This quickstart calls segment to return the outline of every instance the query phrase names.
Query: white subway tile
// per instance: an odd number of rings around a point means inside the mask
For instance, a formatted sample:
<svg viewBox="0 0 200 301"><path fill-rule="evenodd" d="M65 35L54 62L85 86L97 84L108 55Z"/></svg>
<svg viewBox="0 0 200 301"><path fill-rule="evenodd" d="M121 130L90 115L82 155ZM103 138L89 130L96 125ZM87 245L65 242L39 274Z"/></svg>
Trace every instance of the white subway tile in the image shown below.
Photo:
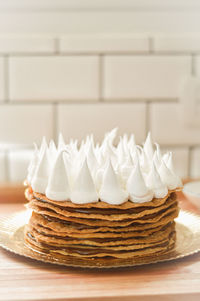
<svg viewBox="0 0 200 301"><path fill-rule="evenodd" d="M50 105L16 105L2 105L0 108L0 143L9 143L26 144L30 144L41 141L41 138L44 134L49 140L53 135L53 107Z"/></svg>
<svg viewBox="0 0 200 301"><path fill-rule="evenodd" d="M22 183L26 178L27 174L27 170L28 166L33 154L33 151L31 150L13 150L8 153L9 167L9 178L10 182L17 183Z"/></svg>
<svg viewBox="0 0 200 301"><path fill-rule="evenodd" d="M80 53L78 52L94 53L98 53L121 52L147 52L149 49L149 42L147 36L129 35L126 34L122 35L114 35L116 34L110 35L106 34L102 35L97 34L93 35L74 35L62 36L60 39L60 52L66 53L69 52Z"/></svg>
<svg viewBox="0 0 200 301"><path fill-rule="evenodd" d="M196 60L195 71L197 76L200 76L200 56L197 56Z"/></svg>
<svg viewBox="0 0 200 301"><path fill-rule="evenodd" d="M106 56L104 60L104 99L122 99L126 98L130 99L137 98L145 98L149 99L156 98L177 98L179 93L179 85L181 81L186 75L190 74L191 68L191 61L190 57L184 56L179 57L175 56L130 56Z"/></svg>
<svg viewBox="0 0 200 301"><path fill-rule="evenodd" d="M194 35L190 34L192 35L175 35L168 36L170 35L155 36L153 42L154 40L154 50L160 52L199 52L200 50L200 35Z"/></svg>
<svg viewBox="0 0 200 301"><path fill-rule="evenodd" d="M0 57L0 101L3 101L5 96L5 85L4 70L4 59Z"/></svg>
<svg viewBox="0 0 200 301"><path fill-rule="evenodd" d="M59 105L58 114L58 131L62 132L65 138L68 139L72 137L80 139L84 138L88 134L93 133L97 141L101 141L105 133L115 127L119 127L119 135L125 132L130 133L134 132L138 143L144 141L145 137L145 119L146 109L144 104L104 104L98 103L100 104Z"/></svg>
<svg viewBox="0 0 200 301"><path fill-rule="evenodd" d="M6 165L6 163L5 152L1 151L0 152L0 183L5 183L7 180Z"/></svg>
<svg viewBox="0 0 200 301"><path fill-rule="evenodd" d="M99 79L98 64L98 57L94 56L87 56L47 57L19 57L11 58L9 65L10 79L9 77L10 85L10 99L15 101L18 100L70 100L79 99L94 100L98 98L99 91L98 84Z"/></svg>
<svg viewBox="0 0 200 301"><path fill-rule="evenodd" d="M177 145L190 144L200 144L200 132L198 127L190 127L184 124L183 111L182 105L177 103L160 103L158 104L156 103L151 105L150 112L150 126L154 139L160 143L165 144L173 144Z"/></svg>
<svg viewBox="0 0 200 301"><path fill-rule="evenodd" d="M161 148L164 154L167 151L172 151L173 155L173 160L175 171L181 178L185 178L189 176L188 174L189 158L189 149L186 147L177 147L171 146L169 147L165 147Z"/></svg>
<svg viewBox="0 0 200 301"><path fill-rule="evenodd" d="M38 53L36 52L43 53L53 53L55 50L55 42L53 38L52 37L42 36L12 36L0 35L0 53L7 53L11 54L16 53Z"/></svg>
<svg viewBox="0 0 200 301"><path fill-rule="evenodd" d="M200 178L200 147L195 147L191 152L191 159L190 172L190 176L193 178Z"/></svg>

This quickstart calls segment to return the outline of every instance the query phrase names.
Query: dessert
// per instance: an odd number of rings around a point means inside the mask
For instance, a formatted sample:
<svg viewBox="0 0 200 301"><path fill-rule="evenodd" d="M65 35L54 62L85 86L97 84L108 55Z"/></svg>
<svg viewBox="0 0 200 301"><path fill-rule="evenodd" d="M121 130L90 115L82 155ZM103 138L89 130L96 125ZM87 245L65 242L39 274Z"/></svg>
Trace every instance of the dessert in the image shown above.
<svg viewBox="0 0 200 301"><path fill-rule="evenodd" d="M44 137L40 149L35 146L35 151L28 169L28 174L26 182L27 186L25 193L28 203L28 207L32 209L32 215L25 229L25 240L28 246L54 255L71 256L75 258L91 259L98 258L117 258L122 259L143 256L154 256L171 250L174 246L176 237L174 220L178 215L178 207L176 192L181 189L182 185L181 181L174 171L171 152L162 154L158 144L153 145L150 132L147 137L143 147L136 145L134 136L123 135L116 146L114 142L118 130L115 129L106 134L102 144L95 144L92 135L88 136L78 147L78 140L72 140L66 145L61 134L59 137L58 148L52 140L48 145Z"/></svg>

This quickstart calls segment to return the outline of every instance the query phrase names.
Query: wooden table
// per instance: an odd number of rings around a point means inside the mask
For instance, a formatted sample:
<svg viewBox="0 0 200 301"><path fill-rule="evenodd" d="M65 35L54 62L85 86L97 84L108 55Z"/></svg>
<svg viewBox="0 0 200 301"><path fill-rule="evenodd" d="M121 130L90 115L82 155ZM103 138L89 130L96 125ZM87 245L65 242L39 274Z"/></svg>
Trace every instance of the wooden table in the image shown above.
<svg viewBox="0 0 200 301"><path fill-rule="evenodd" d="M168 262L130 268L105 271L68 268L39 262L15 255L0 248L0 300L5 301L41 300L45 301L52 300L77 300L89 300L93 301L102 300L116 300L125 301L130 300L155 301L159 300L168 301L184 300L182 301L200 301L200 253L179 260ZM10 202L6 204L0 203L0 214L6 214L15 212L23 209L23 204ZM181 194L181 207L199 213L197 209L191 205Z"/></svg>

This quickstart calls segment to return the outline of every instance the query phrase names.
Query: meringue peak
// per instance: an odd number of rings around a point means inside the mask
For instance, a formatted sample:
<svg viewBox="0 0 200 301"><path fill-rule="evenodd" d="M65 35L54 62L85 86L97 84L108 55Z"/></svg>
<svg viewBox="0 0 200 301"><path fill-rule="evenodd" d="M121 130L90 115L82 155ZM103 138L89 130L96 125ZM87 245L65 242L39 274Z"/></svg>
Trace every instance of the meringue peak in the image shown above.
<svg viewBox="0 0 200 301"><path fill-rule="evenodd" d="M65 201L70 199L70 189L68 177L65 162L64 163L63 151L61 151L58 155L56 159L53 167L51 171L48 183L46 190L46 196L50 199L57 201Z"/></svg>
<svg viewBox="0 0 200 301"><path fill-rule="evenodd" d="M162 158L162 156L160 146L158 143L155 143L156 147L156 151L159 162Z"/></svg>
<svg viewBox="0 0 200 301"><path fill-rule="evenodd" d="M48 183L48 179L50 170L50 162L49 158L48 149L46 149L43 153L41 158L39 161L34 174L33 178L31 182L32 189L37 192L44 194Z"/></svg>
<svg viewBox="0 0 200 301"><path fill-rule="evenodd" d="M151 160L153 158L154 152L152 140L151 133L149 132L145 141L144 146L145 147L143 147L146 154L148 158L149 159Z"/></svg>
<svg viewBox="0 0 200 301"><path fill-rule="evenodd" d="M163 183L157 170L154 162L152 162L151 169L149 174L147 178L147 186L154 191L154 196L157 198L162 198L166 196L168 192L168 190L165 184Z"/></svg>
<svg viewBox="0 0 200 301"><path fill-rule="evenodd" d="M38 164L39 158L39 152L36 144L34 144L34 149L35 147L32 158L28 167L27 183L28 182L30 184L34 175L36 168Z"/></svg>
<svg viewBox="0 0 200 301"><path fill-rule="evenodd" d="M132 202L141 203L151 201L153 198L153 192L146 186L141 170L139 163L139 161L138 161L135 166L135 167L130 175L130 176L127 182L127 190L129 194L129 198Z"/></svg>
<svg viewBox="0 0 200 301"><path fill-rule="evenodd" d="M107 166L103 175L102 184L99 194L101 201L104 201L110 204L121 204L127 200L128 199L128 195L127 192L122 189L117 176L113 168L111 161L109 159Z"/></svg>
<svg viewBox="0 0 200 301"><path fill-rule="evenodd" d="M168 189L172 190L176 188L177 187L177 183L175 175L172 173L166 165L163 159L161 162L161 164L159 170L159 172L162 182L166 184L168 188Z"/></svg>
<svg viewBox="0 0 200 301"><path fill-rule="evenodd" d="M117 131L117 127L104 135L103 143L96 144L92 133L79 143L77 139L70 139L66 145L61 132L59 135L57 148L53 140L47 143L46 139L44 136L38 151L36 146L34 154L28 169L27 181L34 191L47 194L49 198L60 201L68 199L75 203L84 203L95 202L100 199L105 202L112 204L120 204L128 200L128 195L132 202L144 202L149 200L152 196L152 190L155 197L159 198L165 196L167 191L177 189L182 186L182 182L174 170L171 152L162 154L158 144L153 145L150 132L148 134L143 147L135 144L134 135L125 134L120 136L117 144L114 143Z"/></svg>
<svg viewBox="0 0 200 301"><path fill-rule="evenodd" d="M72 192L71 195L71 200L73 203L80 204L95 202L99 201L98 200L98 196L96 191L94 182L93 180L88 166L87 159L85 159L78 175L73 186Z"/></svg>
<svg viewBox="0 0 200 301"><path fill-rule="evenodd" d="M59 133L58 142L58 149L60 150L64 148L65 148L65 144L66 146L62 133Z"/></svg>
<svg viewBox="0 0 200 301"><path fill-rule="evenodd" d="M42 156L42 155L46 150L47 148L48 150L48 146L47 141L45 136L43 136L41 144L39 151L40 156Z"/></svg>

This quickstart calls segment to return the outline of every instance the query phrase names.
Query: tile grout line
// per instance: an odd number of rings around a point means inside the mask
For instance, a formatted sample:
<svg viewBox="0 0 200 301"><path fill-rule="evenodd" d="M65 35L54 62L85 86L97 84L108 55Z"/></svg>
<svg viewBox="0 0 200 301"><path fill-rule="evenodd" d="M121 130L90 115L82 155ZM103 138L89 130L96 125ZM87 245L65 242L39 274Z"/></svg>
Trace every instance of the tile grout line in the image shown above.
<svg viewBox="0 0 200 301"><path fill-rule="evenodd" d="M53 55L60 55L60 41L59 37L55 37L54 40L54 51Z"/></svg>
<svg viewBox="0 0 200 301"><path fill-rule="evenodd" d="M53 104L53 138L55 142L57 142L58 136L58 131L57 133L58 127L58 106L55 102L55 104Z"/></svg>
<svg viewBox="0 0 200 301"><path fill-rule="evenodd" d="M104 101L103 96L104 85L103 84L104 80L103 82L104 78L104 66L103 68L104 60L104 55L100 54L102 55L99 55L99 81L98 80L99 88L98 86L99 90L98 88L99 95L98 100L99 102L103 102Z"/></svg>
<svg viewBox="0 0 200 301"><path fill-rule="evenodd" d="M194 77L196 74L196 55L194 54L192 54L191 59L191 73Z"/></svg>
<svg viewBox="0 0 200 301"><path fill-rule="evenodd" d="M24 100L16 99L8 102L10 103L8 104L15 105L19 105L24 104L31 105L36 104L34 105L54 104L75 104L82 103L80 104L87 103L93 104L97 101L85 99L73 99L75 100L67 99L62 100L46 99L41 100L35 99L36 100L31 99L31 100L28 99ZM141 99L135 98L125 99L127 98L121 99L106 99L104 98L105 103L113 104L122 103L124 104L133 103L177 103L179 99L174 98L168 99L164 99L158 98L159 99L154 98L152 101L152 99L142 98ZM0 103L0 106L5 104L4 103Z"/></svg>
<svg viewBox="0 0 200 301"><path fill-rule="evenodd" d="M148 39L149 51L150 54L154 54L154 41L153 37L149 37Z"/></svg>
<svg viewBox="0 0 200 301"><path fill-rule="evenodd" d="M186 56L199 55L200 51L198 52L187 52L159 51L155 51L154 48L153 39L152 39L151 43L149 38L149 51L120 51L100 52L90 51L86 52L82 51L76 52L77 51L63 52L65 51L60 52L60 41L57 37L54 40L54 51L52 52L29 52L13 53L4 53L0 54L0 57L10 56L13 57L51 57L58 56L62 57L75 56L95 56L93 55L100 56L124 56L122 55L131 56L148 56L152 57L157 56L172 56L177 57Z"/></svg>
<svg viewBox="0 0 200 301"><path fill-rule="evenodd" d="M145 120L146 126L145 124L146 137L147 135L150 130L150 107L151 103L150 102L146 102L146 116Z"/></svg>
<svg viewBox="0 0 200 301"><path fill-rule="evenodd" d="M4 92L5 96L4 98L4 102L6 105L9 101L9 57L7 54L4 58Z"/></svg>

